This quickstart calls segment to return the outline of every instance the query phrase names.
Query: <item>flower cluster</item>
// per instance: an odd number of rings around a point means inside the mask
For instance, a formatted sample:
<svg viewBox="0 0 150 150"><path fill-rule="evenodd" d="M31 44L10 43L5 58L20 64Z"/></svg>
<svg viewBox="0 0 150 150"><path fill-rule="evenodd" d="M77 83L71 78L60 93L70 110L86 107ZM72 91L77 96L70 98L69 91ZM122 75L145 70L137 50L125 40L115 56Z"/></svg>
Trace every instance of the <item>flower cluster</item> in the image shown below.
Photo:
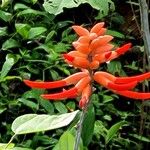
<svg viewBox="0 0 150 150"><path fill-rule="evenodd" d="M46 99L57 100L61 100L69 98L73 98L79 96L81 97L79 104L80 108L84 108L89 101L89 97L91 96L93 87L92 84L94 80L99 84L120 95L135 99L150 99L150 93L140 93L131 90L137 85L137 83L142 81L150 77L150 72L135 76L129 77L116 77L106 72L100 71L94 71L99 67L101 63L107 62L112 60L123 54L130 49L131 43L126 44L120 47L116 48L109 42L114 38L111 36L106 34L106 28L104 28L104 22L100 22L102 23L98 23L89 31L81 26L74 26L72 27L79 37L77 41L73 42L74 51L73 50L66 54L63 54L64 59L68 64L81 69L81 72L76 73L64 79L58 81L48 82L39 82L27 80L24 80L25 84L33 88L50 89L72 85L74 85L74 87L68 90L63 90L62 92L53 94L46 94L40 95Z"/></svg>

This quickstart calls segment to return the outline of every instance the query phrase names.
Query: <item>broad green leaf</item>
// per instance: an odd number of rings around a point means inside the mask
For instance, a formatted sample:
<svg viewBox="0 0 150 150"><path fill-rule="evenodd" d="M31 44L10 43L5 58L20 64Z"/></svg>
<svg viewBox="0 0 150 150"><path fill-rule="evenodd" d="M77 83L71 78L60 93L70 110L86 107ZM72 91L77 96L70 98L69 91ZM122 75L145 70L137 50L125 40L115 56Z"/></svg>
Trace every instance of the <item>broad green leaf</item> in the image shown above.
<svg viewBox="0 0 150 150"><path fill-rule="evenodd" d="M19 98L18 101L23 102L21 103L29 107L34 110L37 110L38 108L38 104L37 104L34 102L24 98Z"/></svg>
<svg viewBox="0 0 150 150"><path fill-rule="evenodd" d="M109 140L113 140L112 139L117 133L121 127L127 123L128 122L122 121L120 122L119 122L115 124L109 129L105 138L105 143L107 144L111 141Z"/></svg>
<svg viewBox="0 0 150 150"><path fill-rule="evenodd" d="M4 36L7 35L7 27L0 27L0 36Z"/></svg>
<svg viewBox="0 0 150 150"><path fill-rule="evenodd" d="M29 35L29 31L31 27L27 24L15 24L15 26L17 33L18 33L25 39L27 39Z"/></svg>
<svg viewBox="0 0 150 150"><path fill-rule="evenodd" d="M53 104L49 101L45 100L41 98L40 97L40 101L39 101L41 106L50 114L53 114L54 112L54 108Z"/></svg>
<svg viewBox="0 0 150 150"><path fill-rule="evenodd" d="M0 143L0 150L12 150L14 148L15 144L11 143L8 145L6 144L8 143ZM7 145L7 149L6 147Z"/></svg>
<svg viewBox="0 0 150 150"><path fill-rule="evenodd" d="M4 11L0 10L0 18L6 22L10 21L12 16L12 14Z"/></svg>
<svg viewBox="0 0 150 150"><path fill-rule="evenodd" d="M44 2L43 6L45 9L45 10L51 14L57 15L63 12L63 8L69 8L78 7L80 4L87 3L93 7L94 8L98 10L100 10L100 12L106 15L107 13L108 15L109 9L114 10L115 8L114 3L110 0L87 0L89 1L85 0L75 0L77 1L73 0L54 0L56 1L50 0L44 0Z"/></svg>
<svg viewBox="0 0 150 150"><path fill-rule="evenodd" d="M72 134L71 129L69 132L69 130L65 132L61 135L61 136L58 142L54 148L51 150L74 150L75 141L75 137L73 133ZM78 150L83 150L83 147L82 140L79 145L79 146Z"/></svg>
<svg viewBox="0 0 150 150"><path fill-rule="evenodd" d="M15 48L20 47L20 44L15 40L11 38L11 39L6 40L2 45L2 48L3 50L7 50L11 48Z"/></svg>
<svg viewBox="0 0 150 150"><path fill-rule="evenodd" d="M0 73L0 80L4 80L3 79L8 73L12 67L15 63L15 56L14 58L12 54L7 54L6 59L6 60L3 65L2 68L1 72Z"/></svg>
<svg viewBox="0 0 150 150"><path fill-rule="evenodd" d="M35 28L31 28L29 31L29 35L28 38L31 39L33 39L37 37L47 31L47 29L43 27L33 27Z"/></svg>
<svg viewBox="0 0 150 150"><path fill-rule="evenodd" d="M125 37L125 35L119 32L112 30L107 30L106 34L111 35L115 37L124 39Z"/></svg>
<svg viewBox="0 0 150 150"><path fill-rule="evenodd" d="M79 6L79 4L81 4L80 0L75 2L74 0L54 0L56 1L52 0L44 0L44 2L43 6L47 12L49 12L51 14L57 15L63 12L63 8L65 7L66 8L71 8Z"/></svg>
<svg viewBox="0 0 150 150"><path fill-rule="evenodd" d="M58 144L52 149L55 150L74 150L75 137L68 131L67 131L64 133L63 134L60 138Z"/></svg>
<svg viewBox="0 0 150 150"><path fill-rule="evenodd" d="M85 146L89 146L87 145L91 142L93 134L94 129L95 115L94 107L91 105L87 112L87 114L86 114L83 122L82 135L83 145Z"/></svg>
<svg viewBox="0 0 150 150"><path fill-rule="evenodd" d="M59 111L57 112L63 113L67 113L68 111L66 107L63 103L59 101L60 102L54 102L54 104L55 108Z"/></svg>
<svg viewBox="0 0 150 150"><path fill-rule="evenodd" d="M28 114L21 116L20 116L14 120L13 124L12 122L12 128L11 126L12 131L16 134L24 134L38 132L51 130L66 126L71 122L79 111L78 110L70 113L69 113L58 115L47 115L43 114L43 115L32 114Z"/></svg>

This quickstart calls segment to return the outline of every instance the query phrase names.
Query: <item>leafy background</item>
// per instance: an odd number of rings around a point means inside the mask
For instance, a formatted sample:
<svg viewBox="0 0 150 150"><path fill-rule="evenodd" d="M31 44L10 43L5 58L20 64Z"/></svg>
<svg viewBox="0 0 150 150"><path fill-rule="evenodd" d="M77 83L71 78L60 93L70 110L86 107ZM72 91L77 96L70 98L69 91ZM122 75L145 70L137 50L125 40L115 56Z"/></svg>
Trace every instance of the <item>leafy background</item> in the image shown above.
<svg viewBox="0 0 150 150"><path fill-rule="evenodd" d="M131 2L130 3L124 0L72 0L20 0L2 0L0 4L0 69L0 150L5 149L7 142L11 142L6 149L21 150L43 150L47 149L60 150L72 150L74 143L76 131L76 124L79 118L79 113L71 113L78 109L78 100L71 99L63 102L52 102L43 100L39 95L47 91L41 90L31 89L24 85L22 79L43 80L57 80L65 77L77 71L67 65L61 57L61 54L73 49L71 43L78 38L70 27L75 24L83 25L90 28L95 22L105 21L109 33L115 37L114 43L118 45L131 41L134 45L133 50L108 64L104 64L98 69L107 71L118 76L122 76L139 74L149 69L146 63L142 40L138 25L133 18L136 17L139 22L139 8L136 1L132 1L132 6L135 10L133 13L130 6ZM102 87L95 84L96 90L92 96L92 103L86 116L83 125L82 140L80 144L80 150L85 149L93 149L97 150L102 149L148 149L150 141L150 120L149 109L150 105L149 101L145 102L137 102L114 94ZM49 122L43 123L36 131L28 131L23 123L27 123L27 127L34 127L30 118L37 114L45 114L45 117L51 117ZM59 120L63 122L60 129L52 130L48 125L57 114ZM143 90L148 91L149 87L148 82L147 81L139 85L136 90ZM68 127L63 118L68 117L68 123L75 119ZM15 132L20 126L21 132ZM47 124L49 131L44 130ZM36 118L39 122L40 115ZM57 128L54 123L53 128ZM19 124L17 121L19 116ZM33 116L28 115L33 113ZM14 133L21 135L14 135ZM67 116L61 116L65 114ZM27 120L30 120L28 124Z"/></svg>

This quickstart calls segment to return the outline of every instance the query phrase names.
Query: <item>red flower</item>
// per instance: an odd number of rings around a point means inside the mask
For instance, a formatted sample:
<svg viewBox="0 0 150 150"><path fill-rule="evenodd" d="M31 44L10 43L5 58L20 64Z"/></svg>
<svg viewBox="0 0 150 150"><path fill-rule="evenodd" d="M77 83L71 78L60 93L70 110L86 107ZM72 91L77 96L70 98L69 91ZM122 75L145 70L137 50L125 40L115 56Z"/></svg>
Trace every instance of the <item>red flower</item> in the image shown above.
<svg viewBox="0 0 150 150"><path fill-rule="evenodd" d="M99 84L120 95L135 99L150 99L150 93L140 93L131 91L137 84L137 83L149 78L150 78L150 72L141 75L129 77L116 77L106 72L100 71L94 72L100 65L102 63L110 61L118 57L123 54L130 49L131 43L126 44L118 48L114 49L114 45L109 42L114 38L109 35L105 35L106 29L103 22L96 24L90 31L80 26L74 26L72 27L79 36L78 40L73 43L74 50L69 52L68 54L63 54L64 59L68 64L81 69L81 72L76 73L62 80L50 82L39 82L27 80L24 80L25 84L33 88L52 89L60 87L63 87L74 84L74 87L68 90L63 90L62 92L54 94L45 94L41 95L44 99L61 100L68 98L71 98L79 96L81 97L79 104L80 108L84 108L88 102L90 97L92 93L92 82L95 81Z"/></svg>

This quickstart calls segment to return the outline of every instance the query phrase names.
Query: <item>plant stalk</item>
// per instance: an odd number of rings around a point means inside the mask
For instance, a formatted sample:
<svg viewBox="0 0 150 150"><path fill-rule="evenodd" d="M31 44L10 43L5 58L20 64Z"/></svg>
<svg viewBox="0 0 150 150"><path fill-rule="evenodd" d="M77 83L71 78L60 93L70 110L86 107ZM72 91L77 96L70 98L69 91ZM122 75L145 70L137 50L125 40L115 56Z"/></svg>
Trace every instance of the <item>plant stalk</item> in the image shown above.
<svg viewBox="0 0 150 150"><path fill-rule="evenodd" d="M75 142L74 150L78 150L80 143L81 135L82 131L82 127L84 119L86 112L85 110L82 110L80 117L80 120L77 126L77 133L76 137Z"/></svg>
<svg viewBox="0 0 150 150"><path fill-rule="evenodd" d="M139 0L140 11L141 23L141 29L144 42L145 51L147 56L148 64L150 70L150 35L149 26L148 11L148 6L146 0Z"/></svg>

